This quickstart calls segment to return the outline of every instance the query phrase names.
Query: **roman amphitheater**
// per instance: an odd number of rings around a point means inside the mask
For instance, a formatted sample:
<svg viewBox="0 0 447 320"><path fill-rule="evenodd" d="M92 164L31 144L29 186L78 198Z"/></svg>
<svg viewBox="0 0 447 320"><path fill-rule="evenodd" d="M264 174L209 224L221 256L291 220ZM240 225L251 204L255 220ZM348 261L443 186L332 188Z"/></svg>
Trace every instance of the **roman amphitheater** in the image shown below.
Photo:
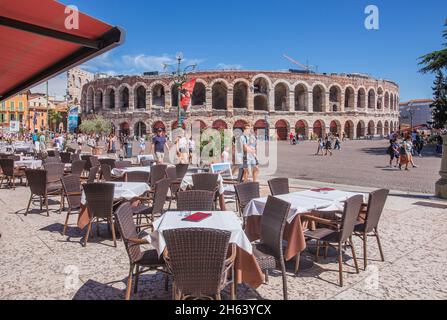
<svg viewBox="0 0 447 320"><path fill-rule="evenodd" d="M286 139L288 132L296 132L306 139L331 132L340 134L344 132L347 138L358 139L368 136L385 136L398 129L399 103L399 86L390 80L380 80L359 74L320 74L299 72L245 71L208 71L191 73L188 77L197 79L192 99L192 105L187 114L187 123L198 121L202 128L230 129L243 127L247 123L258 129L270 128L271 132L276 131L280 139ZM168 75L154 75L150 76L127 76L99 78L83 86L82 93L81 106L84 118L99 114L110 120L117 131L133 135L147 134L158 128L164 128L168 133L173 129L177 128L178 94L176 87Z"/></svg>

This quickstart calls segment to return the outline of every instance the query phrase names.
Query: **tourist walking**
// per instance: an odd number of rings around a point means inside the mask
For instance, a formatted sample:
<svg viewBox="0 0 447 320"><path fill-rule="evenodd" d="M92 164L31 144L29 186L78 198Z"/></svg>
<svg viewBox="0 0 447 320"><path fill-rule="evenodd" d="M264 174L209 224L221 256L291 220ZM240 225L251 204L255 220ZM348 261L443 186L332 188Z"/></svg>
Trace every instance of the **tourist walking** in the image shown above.
<svg viewBox="0 0 447 320"><path fill-rule="evenodd" d="M250 174L253 182L257 182L257 177L259 169L258 166L258 162L256 154L256 150L257 146L256 138L251 132L251 128L249 125L245 125L243 134L240 138L243 152L243 166L242 164L243 172L243 181L247 183Z"/></svg>
<svg viewBox="0 0 447 320"><path fill-rule="evenodd" d="M176 141L176 150L179 164L188 164L189 162L189 144L183 132L183 130L178 130L179 132Z"/></svg>
<svg viewBox="0 0 447 320"><path fill-rule="evenodd" d="M189 163L193 164L192 163L193 161L193 155L195 151L195 142L192 136L189 139L188 143L189 155Z"/></svg>
<svg viewBox="0 0 447 320"><path fill-rule="evenodd" d="M411 138L410 136L407 136L401 145L399 151L400 154L399 169L402 170L402 167L405 166L405 170L409 172L408 165L410 163L411 157L411 146L410 142Z"/></svg>
<svg viewBox="0 0 447 320"><path fill-rule="evenodd" d="M422 151L424 147L424 140L420 133L418 132L416 136L415 146L416 150L417 153L419 157L422 157Z"/></svg>
<svg viewBox="0 0 447 320"><path fill-rule="evenodd" d="M152 151L154 152L154 156L158 164L163 164L165 155L165 146L169 152L169 147L167 143L167 140L163 133L163 129L159 128L157 131L157 135L152 139Z"/></svg>
<svg viewBox="0 0 447 320"><path fill-rule="evenodd" d="M390 145L388 149L388 153L390 156L390 158L389 167L393 167L393 162L394 158L396 161L395 166L396 168L399 164L400 154L399 149L399 145L396 140L390 140Z"/></svg>
<svg viewBox="0 0 447 320"><path fill-rule="evenodd" d="M111 133L108 138L107 141L107 153L110 154L116 154L116 144L117 140L116 136L112 133Z"/></svg>
<svg viewBox="0 0 447 320"><path fill-rule="evenodd" d="M144 137L142 135L139 139L139 146L140 152L139 150L139 155L143 155L145 154L146 146L146 142Z"/></svg>
<svg viewBox="0 0 447 320"><path fill-rule="evenodd" d="M324 142L324 156L327 156L329 152L330 156L332 156L333 155L332 150L332 143L329 138L327 135Z"/></svg>
<svg viewBox="0 0 447 320"><path fill-rule="evenodd" d="M335 137L335 141L334 150L341 150L341 144L340 137L337 133L336 139Z"/></svg>
<svg viewBox="0 0 447 320"><path fill-rule="evenodd" d="M315 154L316 156L323 155L324 143L322 138L319 138L318 141L318 148L316 154Z"/></svg>

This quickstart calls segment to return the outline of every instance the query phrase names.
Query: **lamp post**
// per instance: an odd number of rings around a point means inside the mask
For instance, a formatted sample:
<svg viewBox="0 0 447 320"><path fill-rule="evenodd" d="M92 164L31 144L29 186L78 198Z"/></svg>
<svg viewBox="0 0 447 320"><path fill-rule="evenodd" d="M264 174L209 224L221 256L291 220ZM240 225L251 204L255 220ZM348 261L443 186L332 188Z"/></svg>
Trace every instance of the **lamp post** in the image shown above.
<svg viewBox="0 0 447 320"><path fill-rule="evenodd" d="M166 70L169 68L175 69L172 72L172 77L174 81L174 84L178 91L177 114L177 127L178 129L182 128L182 124L181 103L181 97L182 93L181 91L183 86L187 81L187 71L189 70L193 71L197 65L195 64L189 65L182 69L181 65L184 58L182 52L176 53L177 64L164 64L164 69Z"/></svg>

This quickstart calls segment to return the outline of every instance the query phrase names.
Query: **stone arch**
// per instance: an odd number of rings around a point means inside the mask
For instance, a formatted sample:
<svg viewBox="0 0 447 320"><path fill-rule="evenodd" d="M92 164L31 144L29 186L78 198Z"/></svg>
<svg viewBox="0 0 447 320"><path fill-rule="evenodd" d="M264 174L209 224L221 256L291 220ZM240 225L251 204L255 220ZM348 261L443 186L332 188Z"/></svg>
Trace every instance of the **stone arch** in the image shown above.
<svg viewBox="0 0 447 320"><path fill-rule="evenodd" d="M107 109L115 109L116 103L116 92L115 94L116 89L113 87L108 87L106 91L105 100L105 104Z"/></svg>
<svg viewBox="0 0 447 320"><path fill-rule="evenodd" d="M308 96L309 88L307 84L305 83L297 83L294 88L295 96L295 111L307 111L308 109Z"/></svg>
<svg viewBox="0 0 447 320"><path fill-rule="evenodd" d="M390 133L394 133L395 129L394 131L394 126L393 121L390 121Z"/></svg>
<svg viewBox="0 0 447 320"><path fill-rule="evenodd" d="M345 91L345 100L344 104L345 110L346 111L354 110L355 106L355 91L353 87L351 86L346 86Z"/></svg>
<svg viewBox="0 0 447 320"><path fill-rule="evenodd" d="M376 105L376 95L375 90L371 88L368 92L368 109L375 109Z"/></svg>
<svg viewBox="0 0 447 320"><path fill-rule="evenodd" d="M360 109L365 109L366 107L366 92L365 88L361 87L358 89L357 96L357 108Z"/></svg>
<svg viewBox="0 0 447 320"><path fill-rule="evenodd" d="M354 124L351 120L347 120L349 121L346 121L344 127L344 131L345 137L349 139L353 139L355 134L354 129L355 128Z"/></svg>
<svg viewBox="0 0 447 320"><path fill-rule="evenodd" d="M342 130L342 127L340 121L336 120L332 120L330 124L330 133L333 135L341 134Z"/></svg>
<svg viewBox="0 0 447 320"><path fill-rule="evenodd" d="M263 130L267 131L269 129L268 126L267 122L263 119L259 119L254 123L253 127L255 134L258 134L258 130Z"/></svg>
<svg viewBox="0 0 447 320"><path fill-rule="evenodd" d="M145 123L141 121L138 121L134 126L134 135L139 138L140 137L145 136L147 133L147 127Z"/></svg>
<svg viewBox="0 0 447 320"><path fill-rule="evenodd" d="M166 87L164 83L160 81L155 81L157 82L152 83L149 89L151 93L152 102L152 106L165 108L166 102Z"/></svg>
<svg viewBox="0 0 447 320"><path fill-rule="evenodd" d="M227 110L228 87L227 83L223 81L214 81L212 87L212 108L216 110Z"/></svg>
<svg viewBox="0 0 447 320"><path fill-rule="evenodd" d="M145 85L140 83L134 86L134 90L135 104L134 102L135 109L146 109L146 105L147 89Z"/></svg>
<svg viewBox="0 0 447 320"><path fill-rule="evenodd" d="M227 124L224 120L220 119L217 120L212 123L212 128L220 131L228 129L228 125Z"/></svg>
<svg viewBox="0 0 447 320"><path fill-rule="evenodd" d="M326 131L325 124L323 120L316 120L313 125L313 135L319 138L323 138L326 133Z"/></svg>
<svg viewBox="0 0 447 320"><path fill-rule="evenodd" d="M386 93L385 91L385 96L384 100L385 98L384 105L385 109L389 109L390 105L390 98L388 90Z"/></svg>
<svg viewBox="0 0 447 320"><path fill-rule="evenodd" d="M392 92L390 95L390 110L394 110L394 95Z"/></svg>
<svg viewBox="0 0 447 320"><path fill-rule="evenodd" d="M278 120L275 125L275 129L277 134L278 140L283 141L287 140L290 126L287 120L281 119L282 120Z"/></svg>
<svg viewBox="0 0 447 320"><path fill-rule="evenodd" d="M316 112L325 112L326 92L325 87L320 84L316 84L313 88L312 92L313 94L313 111Z"/></svg>
<svg viewBox="0 0 447 320"><path fill-rule="evenodd" d="M275 85L274 90L274 102L275 110L278 111L287 111L289 107L289 85L283 82L279 82Z"/></svg>
<svg viewBox="0 0 447 320"><path fill-rule="evenodd" d="M179 92L177 84L171 83L170 87L171 97L171 107L178 107L179 103Z"/></svg>
<svg viewBox="0 0 447 320"><path fill-rule="evenodd" d="M104 103L104 95L103 90L99 89L97 89L95 95L95 103L94 101L95 110L99 110L103 109Z"/></svg>
<svg viewBox="0 0 447 320"><path fill-rule="evenodd" d="M155 133L159 130L157 129L161 129L166 132L166 124L165 126L164 122L160 121L155 121L152 125L152 129L153 133Z"/></svg>
<svg viewBox="0 0 447 320"><path fill-rule="evenodd" d="M122 122L121 122L119 126L119 136L130 136L131 132L130 131L130 124L126 121Z"/></svg>
<svg viewBox="0 0 447 320"><path fill-rule="evenodd" d="M305 120L300 120L296 122L295 127L295 131L297 135L302 137L304 139L308 139L309 133L309 125L307 121Z"/></svg>
<svg viewBox="0 0 447 320"><path fill-rule="evenodd" d="M233 130L239 129L243 131L245 126L249 124L248 121L247 121L243 119L240 119L236 121L235 122L233 125Z"/></svg>
<svg viewBox="0 0 447 320"><path fill-rule="evenodd" d="M379 136L383 136L383 125L381 121L378 121L377 125L376 134Z"/></svg>
<svg viewBox="0 0 447 320"><path fill-rule="evenodd" d="M253 78L254 101L254 110L263 111L268 111L269 107L269 99L270 89L272 86L270 79L266 76L261 74Z"/></svg>
<svg viewBox="0 0 447 320"><path fill-rule="evenodd" d="M81 110L85 113L89 112L88 111L87 94L88 93L84 92L82 93L81 104Z"/></svg>
<svg viewBox="0 0 447 320"><path fill-rule="evenodd" d="M87 112L93 111L95 108L94 104L94 100L95 92L93 87L91 85L87 90Z"/></svg>
<svg viewBox="0 0 447 320"><path fill-rule="evenodd" d="M126 85L122 85L119 89L119 108L122 109L126 110L129 109L130 105L130 90L131 90L130 86Z"/></svg>
<svg viewBox="0 0 447 320"><path fill-rule="evenodd" d="M177 129L178 129L178 121L176 120L172 122L171 125L171 130L173 131ZM182 124L182 129L185 130L186 130L186 125L184 121Z"/></svg>
<svg viewBox="0 0 447 320"><path fill-rule="evenodd" d="M330 86L329 93L329 98L331 110L334 112L339 112L341 109L341 95L342 91L340 86L338 84L334 84Z"/></svg>
<svg viewBox="0 0 447 320"><path fill-rule="evenodd" d="M233 89L233 107L236 108L242 108L247 109L248 107L248 97L249 85L248 81L244 81L240 80L236 82L234 82Z"/></svg>
<svg viewBox="0 0 447 320"><path fill-rule="evenodd" d="M193 106L202 106L206 105L206 99L207 83L201 79L197 79L196 82L191 99L191 102Z"/></svg>
<svg viewBox="0 0 447 320"><path fill-rule="evenodd" d="M377 91L377 109L379 110L383 109L383 96L384 92L382 88L380 86Z"/></svg>
<svg viewBox="0 0 447 320"><path fill-rule="evenodd" d="M375 124L373 120L371 120L370 122L369 120L368 126L368 130L367 134L370 136L374 136L375 134Z"/></svg>
<svg viewBox="0 0 447 320"><path fill-rule="evenodd" d="M365 137L365 125L364 121L360 120L357 125L356 130L356 134L357 138L360 138Z"/></svg>
<svg viewBox="0 0 447 320"><path fill-rule="evenodd" d="M390 133L389 121L388 123L387 119L384 123L384 133L382 133L386 136L388 136Z"/></svg>

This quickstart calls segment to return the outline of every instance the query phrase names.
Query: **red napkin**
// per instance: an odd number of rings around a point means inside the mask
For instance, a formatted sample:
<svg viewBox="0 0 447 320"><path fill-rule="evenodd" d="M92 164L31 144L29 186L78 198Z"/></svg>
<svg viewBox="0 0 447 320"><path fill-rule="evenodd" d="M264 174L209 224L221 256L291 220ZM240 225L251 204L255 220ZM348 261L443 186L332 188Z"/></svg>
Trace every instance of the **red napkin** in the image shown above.
<svg viewBox="0 0 447 320"><path fill-rule="evenodd" d="M331 188L320 188L318 189L313 189L310 191L316 192L320 192L331 191L335 191L335 189Z"/></svg>
<svg viewBox="0 0 447 320"><path fill-rule="evenodd" d="M195 222L199 222L203 220L212 216L212 214L201 212L197 212L181 220L184 221Z"/></svg>

